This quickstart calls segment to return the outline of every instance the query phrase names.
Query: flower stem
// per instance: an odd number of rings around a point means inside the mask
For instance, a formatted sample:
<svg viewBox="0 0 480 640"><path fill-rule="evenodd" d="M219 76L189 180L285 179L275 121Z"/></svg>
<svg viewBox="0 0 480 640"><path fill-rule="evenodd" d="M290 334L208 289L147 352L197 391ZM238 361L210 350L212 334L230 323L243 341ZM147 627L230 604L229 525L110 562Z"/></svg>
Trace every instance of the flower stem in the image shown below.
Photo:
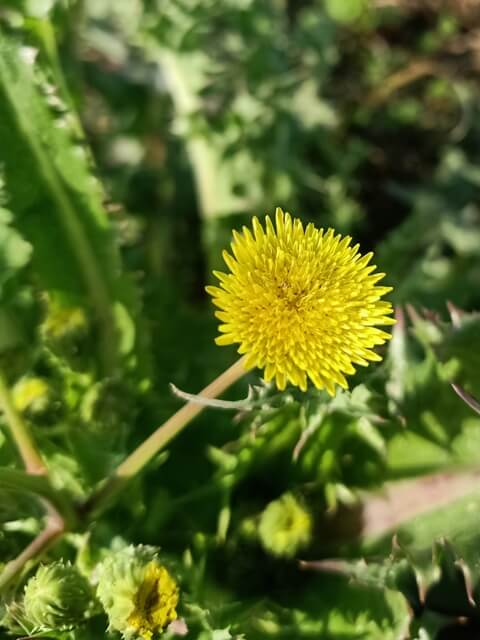
<svg viewBox="0 0 480 640"><path fill-rule="evenodd" d="M0 591L8 585L23 569L29 560L37 560L44 551L60 537L66 530L66 520L56 506L73 518L73 511L68 503L63 500L60 494L55 495L55 490L50 486L47 469L35 445L28 428L14 405L8 385L3 373L0 369L0 409L4 414L6 423L23 461L28 475L13 469L2 469L0 483L12 490L29 490L38 495L45 507L47 515L47 523L45 529L13 560L6 564L0 575ZM44 476L39 478L28 480L28 476Z"/></svg>
<svg viewBox="0 0 480 640"><path fill-rule="evenodd" d="M146 466L149 461L156 456L161 449L181 431L196 416L204 410L204 405L191 401L186 404L164 423L129 455L116 469L98 488L82 506L81 510L83 518L88 518L104 509L106 505L121 489L127 482ZM225 371L209 385L201 391L199 395L205 398L215 398L222 393L246 373L243 357Z"/></svg>
<svg viewBox="0 0 480 640"><path fill-rule="evenodd" d="M14 579L21 573L27 563L32 560L38 560L41 556L65 531L65 526L63 518L53 509L49 509L49 514L46 526L24 550L13 560L6 564L0 576L0 591L6 588L10 583Z"/></svg>
<svg viewBox="0 0 480 640"><path fill-rule="evenodd" d="M41 457L36 448L27 426L13 404L8 385L2 372L0 370L0 408L5 415L6 423L25 465L27 472L34 475L44 475L46 471L45 465Z"/></svg>

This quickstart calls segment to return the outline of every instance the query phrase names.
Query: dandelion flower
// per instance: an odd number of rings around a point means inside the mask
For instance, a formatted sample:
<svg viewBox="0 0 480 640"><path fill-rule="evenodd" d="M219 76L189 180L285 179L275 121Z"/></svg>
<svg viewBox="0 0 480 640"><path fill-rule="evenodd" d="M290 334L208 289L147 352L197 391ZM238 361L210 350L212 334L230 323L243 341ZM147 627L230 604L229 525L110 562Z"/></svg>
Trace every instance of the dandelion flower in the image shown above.
<svg viewBox="0 0 480 640"><path fill-rule="evenodd" d="M344 388L348 387L345 376L355 373L354 365L368 366L369 362L382 360L373 349L390 338L390 334L377 327L394 324L391 304L380 299L392 288L376 285L386 274L374 272L376 267L369 264L373 254L360 255L358 243L352 247L349 235L343 238L332 229L318 229L311 223L304 228L301 221L277 208L274 225L268 215L263 226L254 216L252 232L244 226L241 233L233 232L232 255L225 251L223 256L230 273L214 272L220 285L206 288L219 310L215 313L222 323L219 328L222 335L215 340L220 345L239 344L238 352L246 355L245 366L263 368L265 381L275 380L277 387L282 391L288 382L306 391L308 378L319 389L325 389L333 396L337 384Z"/></svg>

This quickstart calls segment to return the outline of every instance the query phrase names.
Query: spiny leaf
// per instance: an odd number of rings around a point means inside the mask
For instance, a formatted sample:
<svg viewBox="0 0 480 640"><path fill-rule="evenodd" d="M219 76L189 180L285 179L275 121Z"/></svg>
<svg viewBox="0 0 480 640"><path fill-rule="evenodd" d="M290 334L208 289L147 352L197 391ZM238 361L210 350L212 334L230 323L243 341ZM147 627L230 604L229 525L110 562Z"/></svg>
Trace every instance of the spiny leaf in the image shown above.
<svg viewBox="0 0 480 640"><path fill-rule="evenodd" d="M111 372L119 358L120 346L128 343L125 338L120 342L122 324L118 327L112 310L114 303L130 309L137 306L131 285L121 273L119 258L107 217L102 205L102 195L98 184L92 176L92 169L84 143L75 138L76 122L66 107L59 115L49 108L42 89L46 83L37 67L35 72L24 48L0 34L0 136L2 140L0 160L3 164L10 200L9 204L15 216L15 224L34 248L33 265L43 287L53 293L58 292L68 299L80 299L86 306L91 305L100 331L103 367ZM49 86L50 94L56 88ZM138 337L136 343L138 354Z"/></svg>
<svg viewBox="0 0 480 640"><path fill-rule="evenodd" d="M337 638L353 638L364 637L373 640L396 640L406 635L410 622L411 616L405 602L398 593L373 586L363 586L348 583L343 577L330 575L308 582L308 588L286 593L283 603L265 603L257 612L252 611L250 617L246 631L247 637L257 640L268 638Z"/></svg>
<svg viewBox="0 0 480 640"><path fill-rule="evenodd" d="M478 462L478 447L472 445L477 441L480 434L480 419L454 392L450 384L457 380L467 383L470 389L475 387L478 374L476 369L477 351L476 344L479 322L475 316L463 315L456 326L443 321L435 315L428 312L420 312L410 307L408 311L413 324L414 336L422 345L424 355L419 355L415 339L408 338L404 328L397 329L391 347L387 361L388 382L387 391L392 393L392 408L406 428L401 431L391 432L388 444L388 466L392 475L410 475L460 463L469 464ZM400 366L404 368L400 387L398 374L399 354L393 352L401 336L403 346Z"/></svg>

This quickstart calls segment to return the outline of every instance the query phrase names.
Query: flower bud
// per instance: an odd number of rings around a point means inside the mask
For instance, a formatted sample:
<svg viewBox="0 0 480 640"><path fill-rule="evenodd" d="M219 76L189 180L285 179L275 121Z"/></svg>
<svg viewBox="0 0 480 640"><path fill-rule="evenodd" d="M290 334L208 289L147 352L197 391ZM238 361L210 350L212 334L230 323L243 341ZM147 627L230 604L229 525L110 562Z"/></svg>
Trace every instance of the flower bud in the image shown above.
<svg viewBox="0 0 480 640"><path fill-rule="evenodd" d="M312 534L312 517L303 504L292 493L287 493L268 505L261 515L258 532L262 545L267 552L279 557L291 558L300 550L306 547L310 542Z"/></svg>
<svg viewBox="0 0 480 640"><path fill-rule="evenodd" d="M81 623L85 618L87 610L91 601L91 591L87 581L71 564L61 561L46 565L40 566L35 575L26 583L23 600L23 611L25 620L36 629L45 630L55 630L74 626Z"/></svg>
<svg viewBox="0 0 480 640"><path fill-rule="evenodd" d="M52 399L50 388L44 379L37 377L24 377L15 384L12 390L13 401L15 406L18 411L27 415L31 418L42 417L47 413L51 405Z"/></svg>
<svg viewBox="0 0 480 640"><path fill-rule="evenodd" d="M99 568L97 595L104 608L109 620L109 629L121 632L124 638L140 637L146 640L151 640L154 634L161 632L168 624L177 618L176 608L179 600L179 592L177 584L165 567L159 563L154 548L141 545L136 547L130 546L112 554L103 561Z"/></svg>

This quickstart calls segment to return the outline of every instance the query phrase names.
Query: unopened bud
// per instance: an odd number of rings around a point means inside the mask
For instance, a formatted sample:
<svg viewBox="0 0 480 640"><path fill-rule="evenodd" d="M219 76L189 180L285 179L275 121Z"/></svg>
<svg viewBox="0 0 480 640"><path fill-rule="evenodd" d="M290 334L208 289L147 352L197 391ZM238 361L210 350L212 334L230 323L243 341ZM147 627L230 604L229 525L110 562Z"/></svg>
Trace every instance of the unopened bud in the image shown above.
<svg viewBox="0 0 480 640"><path fill-rule="evenodd" d="M25 620L36 629L43 630L56 630L76 626L84 620L91 601L91 594L90 587L86 579L71 564L60 561L47 565L40 566L35 574L27 583L24 590L23 611Z"/></svg>

